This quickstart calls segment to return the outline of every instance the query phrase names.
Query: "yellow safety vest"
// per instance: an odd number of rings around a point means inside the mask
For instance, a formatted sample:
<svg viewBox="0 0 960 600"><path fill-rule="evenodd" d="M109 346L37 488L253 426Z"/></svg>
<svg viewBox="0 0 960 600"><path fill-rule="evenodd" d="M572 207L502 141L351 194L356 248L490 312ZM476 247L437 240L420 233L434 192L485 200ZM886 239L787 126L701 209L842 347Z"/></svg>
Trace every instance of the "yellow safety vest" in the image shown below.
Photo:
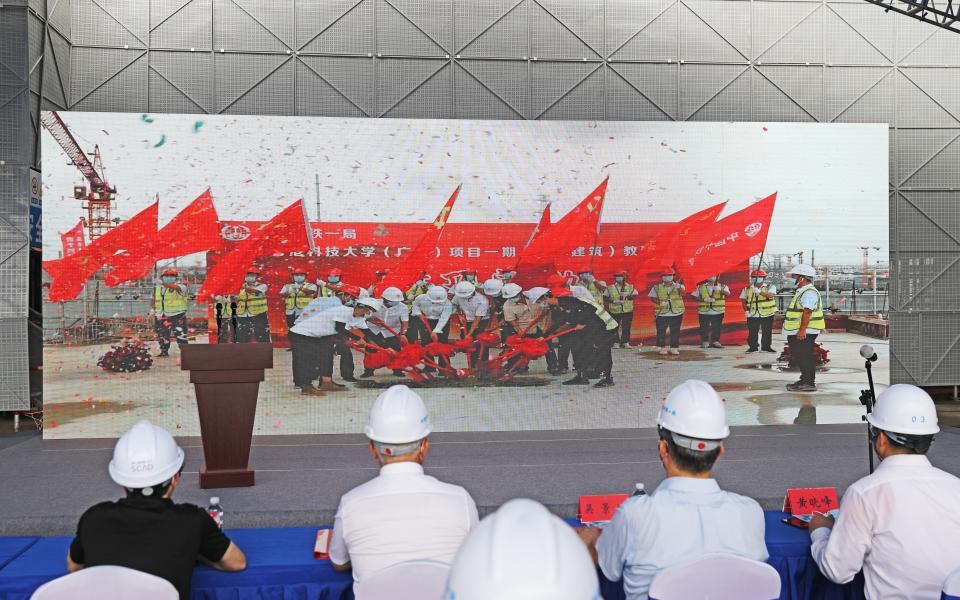
<svg viewBox="0 0 960 600"><path fill-rule="evenodd" d="M322 286L319 291L320 297L334 297L336 294L336 290L330 288L326 286Z"/></svg>
<svg viewBox="0 0 960 600"><path fill-rule="evenodd" d="M826 327L824 316L822 309L822 300L819 293L811 283L796 291L787 308L784 321L782 327L784 331L791 332L799 330L804 309L800 304L800 300L805 292L812 291L818 295L816 308L812 311L807 327L823 331Z"/></svg>
<svg viewBox="0 0 960 600"><path fill-rule="evenodd" d="M405 296L406 300L411 301L411 302L418 296L427 292L427 286L428 285L424 284L412 286L406 293Z"/></svg>
<svg viewBox="0 0 960 600"><path fill-rule="evenodd" d="M708 291L706 283L699 286L698 311L702 313L713 310L725 311L725 297L723 296L721 284L717 283L713 295Z"/></svg>
<svg viewBox="0 0 960 600"><path fill-rule="evenodd" d="M162 285L155 288L155 310L158 314L171 315L186 312L188 305L186 296L177 291L164 288Z"/></svg>
<svg viewBox="0 0 960 600"><path fill-rule="evenodd" d="M267 300L265 296L258 296L250 294L243 288L237 296L237 307L236 311L237 315L245 315L256 316L267 312Z"/></svg>
<svg viewBox="0 0 960 600"><path fill-rule="evenodd" d="M684 305L682 297L679 290L679 286L675 285L668 292L664 284L658 283L655 287L657 294L658 302L655 306L655 315L658 316L666 315L672 312L680 314L684 313ZM669 300L669 308L663 306L659 303L665 300Z"/></svg>
<svg viewBox="0 0 960 600"><path fill-rule="evenodd" d="M313 299L313 297L300 293L303 291L305 284L300 284L301 287L298 287L293 293L286 296L285 299L285 307L286 311L301 310L307 306Z"/></svg>
<svg viewBox="0 0 960 600"><path fill-rule="evenodd" d="M610 296L611 304L608 310L613 314L619 314L632 313L634 308L632 299L635 289L630 283L625 283L622 294L615 284L608 289Z"/></svg>
<svg viewBox="0 0 960 600"><path fill-rule="evenodd" d="M595 314L604 322L606 331L610 331L618 328L619 324L603 306L591 301L584 301L588 304L595 308Z"/></svg>
<svg viewBox="0 0 960 600"><path fill-rule="evenodd" d="M599 287L593 282L589 282L585 287L591 294L594 298L594 301L598 304L602 306L603 304L603 294Z"/></svg>
<svg viewBox="0 0 960 600"><path fill-rule="evenodd" d="M775 297L767 298L753 291L752 286L747 288L746 297L748 308L748 316L751 308L754 307L758 310L760 317L767 317L776 313L777 306ZM760 292L767 292L768 288L767 284L763 284L760 288Z"/></svg>

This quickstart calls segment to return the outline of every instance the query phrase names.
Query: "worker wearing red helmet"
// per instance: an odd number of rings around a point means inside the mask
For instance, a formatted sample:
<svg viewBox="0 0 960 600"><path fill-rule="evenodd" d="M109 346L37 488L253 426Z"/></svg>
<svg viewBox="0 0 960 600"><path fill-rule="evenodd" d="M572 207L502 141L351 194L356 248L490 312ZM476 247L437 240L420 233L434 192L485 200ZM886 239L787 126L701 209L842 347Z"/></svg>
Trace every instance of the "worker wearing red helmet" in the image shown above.
<svg viewBox="0 0 960 600"><path fill-rule="evenodd" d="M168 357L172 337L181 346L188 343L187 337L186 314L188 306L188 293L187 286L182 283L178 282L178 271L174 268L167 268L161 274L160 284L155 287L154 295L151 301L151 308L155 317L154 328L160 349L158 357Z"/></svg>
<svg viewBox="0 0 960 600"><path fill-rule="evenodd" d="M764 282L767 274L759 267L750 273L750 283L740 294L746 316L748 335L748 353L753 353L759 350L769 353L777 353L772 347L772 333L774 318L777 309L776 296L777 290L775 285Z"/></svg>
<svg viewBox="0 0 960 600"><path fill-rule="evenodd" d="M635 287L627 281L627 271L622 269L615 272L614 277L614 284L603 290L608 302L608 311L618 324L618 339L620 348L626 348L630 341L634 308L634 300L639 294Z"/></svg>
<svg viewBox="0 0 960 600"><path fill-rule="evenodd" d="M254 342L263 343L269 343L271 339L269 327L267 299L268 286L260 280L262 272L257 266L251 266L247 271L244 278L244 282L237 296L236 307L237 324L236 341L242 343Z"/></svg>
<svg viewBox="0 0 960 600"><path fill-rule="evenodd" d="M343 285L342 276L342 270L338 268L330 268L326 274L326 280L318 278L317 283L319 287L319 297L333 297L337 295L337 291L340 286Z"/></svg>
<svg viewBox="0 0 960 600"><path fill-rule="evenodd" d="M303 310L317 295L318 290L316 285L307 281L307 269L298 266L291 273L292 281L281 288L279 295L284 298L285 306L285 318L288 329L293 326L297 318Z"/></svg>
<svg viewBox="0 0 960 600"><path fill-rule="evenodd" d="M390 269L385 268L375 270L375 278L374 282L367 286L366 290L370 297L377 297L378 287L383 281L390 272Z"/></svg>
<svg viewBox="0 0 960 600"><path fill-rule="evenodd" d="M557 375L567 373L569 369L572 350L569 342L569 338L563 337L551 340L551 347L555 349L557 357L557 361L551 374ZM558 291L562 289L569 291L573 275L565 271L564 274L552 273L548 276L546 287L553 291ZM558 310L554 304L551 313L553 317ZM553 293L552 296L557 297L557 294Z"/></svg>
<svg viewBox="0 0 960 600"><path fill-rule="evenodd" d="M676 274L672 266L664 266L660 271L660 281L652 287L648 294L654 308L656 329L656 343L658 347L659 354L664 355L668 354L667 339L667 332L669 329L669 353L673 355L679 355L679 343L681 327L685 308L683 300L684 285L676 280Z"/></svg>

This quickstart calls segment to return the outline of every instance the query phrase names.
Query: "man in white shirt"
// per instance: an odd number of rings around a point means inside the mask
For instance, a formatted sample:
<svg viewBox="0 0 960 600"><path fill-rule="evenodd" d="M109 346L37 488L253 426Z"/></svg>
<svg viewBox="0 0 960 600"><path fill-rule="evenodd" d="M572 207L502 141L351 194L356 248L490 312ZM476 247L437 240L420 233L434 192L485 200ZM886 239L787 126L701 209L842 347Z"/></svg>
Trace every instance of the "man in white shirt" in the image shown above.
<svg viewBox="0 0 960 600"><path fill-rule="evenodd" d="M404 294L398 287L386 287L381 296L383 308L366 318L370 335L366 340L378 346L399 351L401 347L401 337L405 337L408 329L410 310L403 302ZM365 359L364 370L360 377L365 378L372 377L375 373L375 369L368 367L369 362ZM398 376L403 376L403 370L394 370L393 375Z"/></svg>
<svg viewBox="0 0 960 600"><path fill-rule="evenodd" d="M466 326L466 336L472 337L487 330L490 320L491 309L490 301L484 294L478 293L474 284L468 281L461 281L454 286L454 297L452 301L453 306L457 309ZM479 360L487 360L490 351L484 345L482 349L477 348L470 353L470 364L474 365Z"/></svg>
<svg viewBox="0 0 960 600"><path fill-rule="evenodd" d="M414 560L431 560L451 564L459 547L479 518L475 502L462 487L441 482L425 474L422 465L429 451L428 436L431 430L429 416L421 398L406 386L396 385L383 392L374 402L364 432L370 440L370 453L381 467L379 476L351 490L342 497L335 518L329 553L334 569L342 571L352 569L355 596L362 597L363 581L372 574L399 563Z"/></svg>
<svg viewBox="0 0 960 600"><path fill-rule="evenodd" d="M786 308L782 329L790 349L791 363L796 365L800 370L800 380L786 386L786 390L798 392L817 392L815 384L816 367L815 344L817 337L826 327L820 294L813 284L817 271L810 265L798 264L789 273L793 278L789 281L796 289L793 297Z"/></svg>
<svg viewBox="0 0 960 600"><path fill-rule="evenodd" d="M862 568L865 580L865 592L867 600L939 600L942 586L949 574L960 567L960 479L932 466L925 455L939 429L934 403L926 392L912 385L896 384L879 394L873 412L867 415L874 450L881 461L875 472L853 483L844 493L837 521L816 513L809 525L812 555L824 576L837 583L849 583Z"/></svg>
<svg viewBox="0 0 960 600"><path fill-rule="evenodd" d="M611 522L605 529L581 528L578 532L593 552L604 575L611 581L623 580L627 600L647 600L651 581L658 572L675 564L707 554L724 553L760 561L769 558L764 540L765 528L763 511L757 502L750 498L722 491L710 473L715 462L724 452L722 440L729 436L723 401L708 383L689 379L672 390L663 403L657 421L660 434L659 453L667 477L650 496L632 496L618 508Z"/></svg>
<svg viewBox="0 0 960 600"><path fill-rule="evenodd" d="M424 345L434 342L448 343L450 324L450 318L454 310L453 305L449 299L446 288L439 286L431 286L426 292L418 295L413 301L411 311L412 320L408 331L410 332L408 339L413 343L419 342ZM436 368L428 366L424 368L424 372L435 372ZM440 357L433 357L438 361Z"/></svg>
<svg viewBox="0 0 960 600"><path fill-rule="evenodd" d="M719 281L717 276L712 276L700 283L691 294L698 302L699 329L702 348L722 348L720 341L722 326L726 305L726 299L731 293L729 287Z"/></svg>

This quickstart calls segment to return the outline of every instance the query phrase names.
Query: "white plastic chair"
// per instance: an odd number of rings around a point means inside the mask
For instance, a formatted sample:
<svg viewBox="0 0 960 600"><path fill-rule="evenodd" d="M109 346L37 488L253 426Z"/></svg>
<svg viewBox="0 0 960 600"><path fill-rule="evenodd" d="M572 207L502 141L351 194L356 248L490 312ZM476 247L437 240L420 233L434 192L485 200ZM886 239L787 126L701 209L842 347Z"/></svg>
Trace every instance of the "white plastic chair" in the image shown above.
<svg viewBox="0 0 960 600"><path fill-rule="evenodd" d="M944 584L942 593L941 600L960 600L960 569L957 569L948 576Z"/></svg>
<svg viewBox="0 0 960 600"><path fill-rule="evenodd" d="M780 597L781 583L779 573L768 564L732 555L713 554L704 556L664 569L654 577L649 592L649 600L774 600Z"/></svg>
<svg viewBox="0 0 960 600"><path fill-rule="evenodd" d="M93 566L51 581L38 588L31 597L31 600L101 600L107 598L114 600L179 600L179 595L175 587L168 581L156 576L120 566Z"/></svg>
<svg viewBox="0 0 960 600"><path fill-rule="evenodd" d="M450 565L442 562L429 560L415 560L400 563L376 572L358 583L355 588L356 600L429 600L442 598L445 591Z"/></svg>

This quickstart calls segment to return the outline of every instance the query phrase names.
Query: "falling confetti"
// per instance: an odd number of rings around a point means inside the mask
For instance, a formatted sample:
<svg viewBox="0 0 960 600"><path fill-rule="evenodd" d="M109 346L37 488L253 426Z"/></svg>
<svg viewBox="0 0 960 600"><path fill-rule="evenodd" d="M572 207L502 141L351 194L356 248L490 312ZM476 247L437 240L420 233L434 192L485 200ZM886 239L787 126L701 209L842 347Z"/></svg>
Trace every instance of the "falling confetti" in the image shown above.
<svg viewBox="0 0 960 600"><path fill-rule="evenodd" d="M157 142L151 147L156 148L163 146L166 142L166 136L167 135L163 134L158 142Z"/></svg>
<svg viewBox="0 0 960 600"><path fill-rule="evenodd" d="M200 128L204 125L204 121L196 121L193 126L193 132L196 133L198 132Z"/></svg>
<svg viewBox="0 0 960 600"><path fill-rule="evenodd" d="M145 113L141 115L141 120L146 123L153 123L154 119L149 116L149 115Z"/></svg>

